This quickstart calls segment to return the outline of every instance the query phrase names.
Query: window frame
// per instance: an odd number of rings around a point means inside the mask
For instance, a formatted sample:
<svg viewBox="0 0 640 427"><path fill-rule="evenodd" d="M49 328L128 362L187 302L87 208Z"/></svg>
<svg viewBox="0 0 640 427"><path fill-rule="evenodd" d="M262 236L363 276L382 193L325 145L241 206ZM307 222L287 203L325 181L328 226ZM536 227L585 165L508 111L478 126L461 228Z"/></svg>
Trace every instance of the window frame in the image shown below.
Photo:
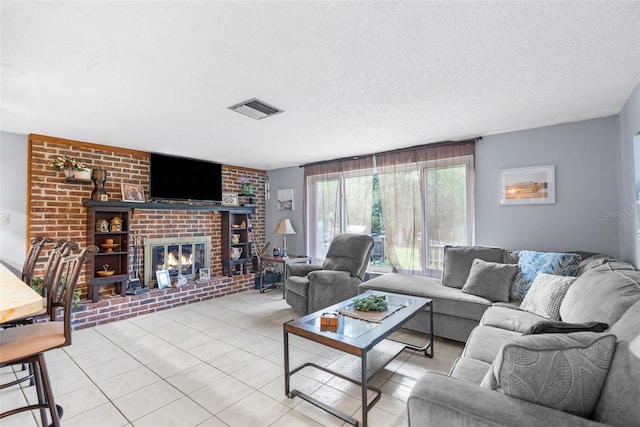
<svg viewBox="0 0 640 427"><path fill-rule="evenodd" d="M409 164L396 166L396 171L398 168L417 169L420 174L420 182L424 189L421 198L421 209L422 213L421 232L423 237L421 243L421 274L438 277L442 270L428 269L429 258L428 253L429 247L427 193L427 175L429 170L462 165L465 166L467 221L467 245L473 245L475 241L475 222L474 189L475 184L474 155L464 155L456 157L418 162L418 164ZM346 233L346 226L345 179L354 176L362 176L361 171L345 171L318 175L308 175L305 184L306 222L308 233L307 240L307 252L311 258L313 263L321 263L325 258L319 258L315 250L317 240L315 219L317 214L316 195L318 182L338 181L337 210L340 215L339 233ZM370 265L367 271L390 272L393 268L387 267ZM374 167L370 176L378 175L378 168ZM391 166L384 169L391 169Z"/></svg>

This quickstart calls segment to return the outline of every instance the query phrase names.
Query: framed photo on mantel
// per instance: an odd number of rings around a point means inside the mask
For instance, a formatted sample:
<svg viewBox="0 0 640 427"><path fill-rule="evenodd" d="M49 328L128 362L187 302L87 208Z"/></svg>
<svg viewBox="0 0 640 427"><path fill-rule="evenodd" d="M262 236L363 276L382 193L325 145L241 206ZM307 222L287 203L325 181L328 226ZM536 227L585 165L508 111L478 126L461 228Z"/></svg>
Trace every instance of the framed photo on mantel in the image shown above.
<svg viewBox="0 0 640 427"><path fill-rule="evenodd" d="M222 205L225 206L237 206L238 204L238 195L235 193L223 193L222 196Z"/></svg>

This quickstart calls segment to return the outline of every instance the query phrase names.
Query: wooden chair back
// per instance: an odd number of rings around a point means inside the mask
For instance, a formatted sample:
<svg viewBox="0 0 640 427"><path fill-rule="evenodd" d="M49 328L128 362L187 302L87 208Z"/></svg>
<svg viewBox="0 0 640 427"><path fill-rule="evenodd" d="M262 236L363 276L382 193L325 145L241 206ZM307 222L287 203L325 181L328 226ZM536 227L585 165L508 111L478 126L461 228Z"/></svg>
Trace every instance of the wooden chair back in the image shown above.
<svg viewBox="0 0 640 427"><path fill-rule="evenodd" d="M45 245L53 241L51 238L46 238L41 236L37 236L31 241L31 245L22 268L21 278L23 282L30 286L32 285L33 273L38 260L38 258L43 249Z"/></svg>
<svg viewBox="0 0 640 427"><path fill-rule="evenodd" d="M61 258L57 269L53 279L53 285L51 290L52 296L51 300L50 321L58 321L58 311L61 309L63 313L65 340L65 345L71 345L71 316L74 292L76 285L84 264L87 260L89 255L97 252L98 246L89 246L77 254L68 255Z"/></svg>

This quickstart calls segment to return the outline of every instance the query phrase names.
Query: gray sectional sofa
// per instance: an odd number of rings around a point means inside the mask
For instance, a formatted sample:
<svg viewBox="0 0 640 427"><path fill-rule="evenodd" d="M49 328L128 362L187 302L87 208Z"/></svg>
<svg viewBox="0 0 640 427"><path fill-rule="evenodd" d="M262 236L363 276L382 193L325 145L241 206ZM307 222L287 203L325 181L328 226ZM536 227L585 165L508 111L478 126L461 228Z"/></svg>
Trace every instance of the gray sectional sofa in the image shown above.
<svg viewBox="0 0 640 427"><path fill-rule="evenodd" d="M407 402L410 426L486 426L597 425L640 426L640 273L631 265L601 256L583 253L574 279L568 280L563 292L550 299L560 321L552 321L533 312L522 310L520 301L493 302L432 279L391 274L363 283L360 289L372 289L431 297L434 301L434 323L436 335L466 341L465 348L448 375L428 373L417 381ZM459 280L472 280L467 258L486 255L485 248L467 248L469 253L449 258L449 269L455 269ZM530 293L557 288L543 287L546 278L559 276L538 274ZM492 265L514 264L513 254L503 251L502 263L495 257ZM568 324L584 331L561 333ZM424 329L424 318L411 325L419 330ZM451 279L445 260L444 280ZM550 331L539 326L551 327Z"/></svg>
<svg viewBox="0 0 640 427"><path fill-rule="evenodd" d="M468 277L473 260L477 258L487 261L511 264L517 264L518 259L509 251L502 248L486 247L446 247L445 252L443 279L394 273L385 274L362 283L359 287L359 292L363 294L367 290L376 290L395 293L414 295L433 299L433 311L434 333L438 336L458 341L465 342L471 332L478 324L484 313L493 303L490 299L461 291ZM422 312L407 324L406 328L426 333L428 332L429 312Z"/></svg>

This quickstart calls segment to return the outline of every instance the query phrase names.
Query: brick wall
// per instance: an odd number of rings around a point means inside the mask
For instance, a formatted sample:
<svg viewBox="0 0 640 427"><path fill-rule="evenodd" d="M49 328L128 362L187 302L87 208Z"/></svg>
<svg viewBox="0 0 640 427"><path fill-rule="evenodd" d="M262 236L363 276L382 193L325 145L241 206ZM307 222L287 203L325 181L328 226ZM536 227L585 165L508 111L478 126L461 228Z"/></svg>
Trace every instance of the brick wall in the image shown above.
<svg viewBox="0 0 640 427"><path fill-rule="evenodd" d="M87 246L87 210L82 203L89 198L94 185L64 183L64 171L54 171L52 163L56 157L68 155L85 164L87 169L101 168L107 170L107 180L104 187L109 196L109 200L121 200L121 183L142 184L147 198L149 189L149 154L145 152L32 134L29 138L29 177L27 230L29 240L38 235L75 240L81 247ZM215 279L205 284L191 284L180 289L158 290L137 296L115 297L115 285L101 287L101 302L87 305L88 309L75 315L77 325L89 326L132 316L141 313L158 310L253 288L254 274L249 274L228 278ZM218 212L171 210L154 210L136 209L131 215L130 232L138 230L143 238L200 236L211 235L211 259L212 275L222 276L220 249L221 220ZM263 244L265 235L264 220L265 216L264 171L223 165L223 192L241 193L241 184L236 181L241 177L248 177L254 187L256 208L252 220L254 239L257 245ZM87 265L77 284L83 300L88 298L89 271L92 266ZM248 201L240 198L241 203Z"/></svg>

